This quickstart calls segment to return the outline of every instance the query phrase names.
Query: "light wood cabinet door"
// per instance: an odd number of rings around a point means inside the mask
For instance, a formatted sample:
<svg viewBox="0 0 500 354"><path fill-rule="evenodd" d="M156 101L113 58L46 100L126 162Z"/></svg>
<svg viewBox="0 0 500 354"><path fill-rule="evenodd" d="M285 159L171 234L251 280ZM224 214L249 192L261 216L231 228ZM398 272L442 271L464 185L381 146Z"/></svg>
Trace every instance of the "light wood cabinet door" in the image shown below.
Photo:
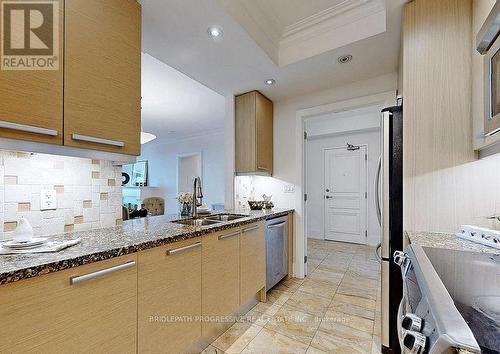
<svg viewBox="0 0 500 354"><path fill-rule="evenodd" d="M257 91L253 91L237 96L235 100L235 169L237 173L265 173L271 175L273 170L273 103L268 99Z"/></svg>
<svg viewBox="0 0 500 354"><path fill-rule="evenodd" d="M36 277L0 286L0 332L2 337L0 348L0 353L136 353L137 317L137 284L136 253ZM106 269L109 273L92 278L92 273ZM77 281L83 278L73 278L84 275L91 277L79 283L71 284L70 280Z"/></svg>
<svg viewBox="0 0 500 354"><path fill-rule="evenodd" d="M255 171L256 167L256 121L255 117L256 111L256 92L254 91L236 97L235 104L235 166L236 172L248 172Z"/></svg>
<svg viewBox="0 0 500 354"><path fill-rule="evenodd" d="M0 128L0 137L25 140L55 144L62 144L63 138L63 45L63 1L59 0L59 39L58 51L54 54L58 59L59 70L0 70L0 121L2 128ZM5 128L6 124L12 128Z"/></svg>
<svg viewBox="0 0 500 354"><path fill-rule="evenodd" d="M197 348L197 342L201 336L201 238L194 238L188 240L140 252L138 256L138 353L178 353L199 352L203 348Z"/></svg>
<svg viewBox="0 0 500 354"><path fill-rule="evenodd" d="M64 119L64 145L134 155L140 155L140 141L141 119L140 115L141 83L141 8L136 0L66 0L65 17L65 32Z"/></svg>
<svg viewBox="0 0 500 354"><path fill-rule="evenodd" d="M231 315L239 309L239 288L240 284L239 269L239 246L240 230L235 228L216 233L204 235L202 241L202 314L204 318L202 325L202 335L205 340L212 341L222 333L231 323L230 319L226 320L222 317Z"/></svg>
<svg viewBox="0 0 500 354"><path fill-rule="evenodd" d="M273 170L273 103L263 95L257 93L256 98L256 164L257 171L272 174Z"/></svg>
<svg viewBox="0 0 500 354"><path fill-rule="evenodd" d="M265 276L266 278L265 239L265 226L263 221L257 223L248 225L241 228L240 245L240 305L245 304L261 290L266 285Z"/></svg>

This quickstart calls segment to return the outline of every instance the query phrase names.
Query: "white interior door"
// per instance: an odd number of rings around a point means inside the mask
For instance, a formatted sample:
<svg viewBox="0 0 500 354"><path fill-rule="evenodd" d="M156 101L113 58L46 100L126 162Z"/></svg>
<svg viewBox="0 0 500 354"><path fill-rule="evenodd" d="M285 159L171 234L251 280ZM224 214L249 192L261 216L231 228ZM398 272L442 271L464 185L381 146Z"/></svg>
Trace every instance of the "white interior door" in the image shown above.
<svg viewBox="0 0 500 354"><path fill-rule="evenodd" d="M366 146L360 146L359 150L349 150L345 147L328 149L324 150L324 223L325 239L330 240L366 244L367 234L367 190L366 181L367 175Z"/></svg>
<svg viewBox="0 0 500 354"><path fill-rule="evenodd" d="M183 156L179 156L178 161L178 193L185 192L193 193L193 181L195 177L201 176L201 154L195 154L193 155Z"/></svg>

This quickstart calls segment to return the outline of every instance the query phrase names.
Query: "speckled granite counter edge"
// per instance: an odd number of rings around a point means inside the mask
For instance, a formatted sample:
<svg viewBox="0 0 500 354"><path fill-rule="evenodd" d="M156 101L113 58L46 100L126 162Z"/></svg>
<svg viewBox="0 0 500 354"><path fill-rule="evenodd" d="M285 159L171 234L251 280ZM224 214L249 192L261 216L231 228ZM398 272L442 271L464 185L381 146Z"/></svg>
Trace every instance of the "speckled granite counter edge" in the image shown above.
<svg viewBox="0 0 500 354"><path fill-rule="evenodd" d="M481 244L472 242L458 237L454 234L439 232L413 231L409 230L405 230L404 233L406 237L410 240L410 243L417 244L423 247L439 248L462 251L480 252L498 255L500 252L498 249Z"/></svg>
<svg viewBox="0 0 500 354"><path fill-rule="evenodd" d="M68 269L133 253L197 237L212 233L221 231L268 219L287 215L295 211L291 208L269 214L254 216L247 216L242 220L235 220L219 224L211 225L210 227L197 229L194 231L190 231L172 236L167 235L163 238L152 240L147 240L140 243L118 248L114 248L107 250L78 256L73 258L41 264L8 272L2 272L0 269L0 285L15 282L21 280Z"/></svg>

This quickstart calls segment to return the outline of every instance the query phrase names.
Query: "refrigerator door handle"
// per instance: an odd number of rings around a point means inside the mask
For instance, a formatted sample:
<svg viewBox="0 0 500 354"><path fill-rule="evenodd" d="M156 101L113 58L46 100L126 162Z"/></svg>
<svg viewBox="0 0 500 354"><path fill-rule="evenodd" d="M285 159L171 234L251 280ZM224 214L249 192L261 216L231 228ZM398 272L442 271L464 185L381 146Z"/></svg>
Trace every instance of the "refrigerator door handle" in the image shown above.
<svg viewBox="0 0 500 354"><path fill-rule="evenodd" d="M382 158L380 155L376 174L375 183L375 199L376 211L379 225L382 226L381 219L381 215L380 194L380 180L382 164Z"/></svg>
<svg viewBox="0 0 500 354"><path fill-rule="evenodd" d="M381 167L381 222L382 236L381 257L384 259L388 259L391 257L390 252L390 244L389 236L390 238L389 205L390 202L389 197L389 178L390 172L389 168L390 152L390 123L391 113L386 111L382 115L382 132Z"/></svg>

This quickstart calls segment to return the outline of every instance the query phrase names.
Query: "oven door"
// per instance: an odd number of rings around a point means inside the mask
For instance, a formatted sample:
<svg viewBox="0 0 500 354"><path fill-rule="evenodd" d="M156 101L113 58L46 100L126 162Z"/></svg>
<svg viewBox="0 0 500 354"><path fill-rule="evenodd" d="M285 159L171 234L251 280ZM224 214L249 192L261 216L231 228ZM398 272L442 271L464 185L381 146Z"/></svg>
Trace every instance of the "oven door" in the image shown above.
<svg viewBox="0 0 500 354"><path fill-rule="evenodd" d="M485 105L484 110L485 114L484 125L484 129L485 136L490 136L500 131L500 50L500 35L492 45L488 51L484 59L485 89L484 87L485 101Z"/></svg>

